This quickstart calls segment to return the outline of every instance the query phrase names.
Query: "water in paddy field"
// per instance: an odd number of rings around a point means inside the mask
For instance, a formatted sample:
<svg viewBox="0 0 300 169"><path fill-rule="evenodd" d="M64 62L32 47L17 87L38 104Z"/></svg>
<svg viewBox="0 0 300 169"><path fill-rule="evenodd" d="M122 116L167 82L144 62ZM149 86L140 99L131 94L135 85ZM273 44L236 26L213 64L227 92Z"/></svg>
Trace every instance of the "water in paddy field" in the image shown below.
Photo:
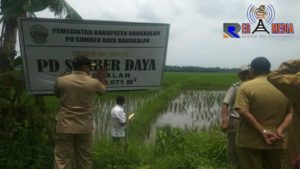
<svg viewBox="0 0 300 169"><path fill-rule="evenodd" d="M154 137L156 133L156 129L168 125L174 127L185 129L202 130L206 130L212 127L220 124L221 114L221 105L224 97L227 91L213 90L200 90L198 91L184 91L178 95L175 99L171 101L168 107L157 119L152 125L150 129L150 136L149 134L150 140Z"/></svg>
<svg viewBox="0 0 300 169"><path fill-rule="evenodd" d="M110 115L111 109L116 105L115 98L108 98L110 99L100 97L97 101L96 106L96 112L94 118L94 136L95 138L106 137L111 135L111 113ZM126 102L124 106L125 112L127 112L132 113L132 112L136 113L136 110L141 107L144 103L150 99L155 96L155 94L151 94L146 96L133 97L128 95L122 95L126 98Z"/></svg>

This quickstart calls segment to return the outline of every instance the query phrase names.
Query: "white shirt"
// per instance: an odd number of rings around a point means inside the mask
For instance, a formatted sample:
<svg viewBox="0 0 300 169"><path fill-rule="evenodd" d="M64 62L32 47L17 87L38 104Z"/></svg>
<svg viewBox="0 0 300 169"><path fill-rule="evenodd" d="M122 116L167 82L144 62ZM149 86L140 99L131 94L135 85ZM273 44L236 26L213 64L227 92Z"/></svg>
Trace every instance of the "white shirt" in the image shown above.
<svg viewBox="0 0 300 169"><path fill-rule="evenodd" d="M111 125L112 133L111 133L113 137L125 137L125 125L124 125L126 121L126 114L123 107L119 105L116 105L112 108L111 113Z"/></svg>

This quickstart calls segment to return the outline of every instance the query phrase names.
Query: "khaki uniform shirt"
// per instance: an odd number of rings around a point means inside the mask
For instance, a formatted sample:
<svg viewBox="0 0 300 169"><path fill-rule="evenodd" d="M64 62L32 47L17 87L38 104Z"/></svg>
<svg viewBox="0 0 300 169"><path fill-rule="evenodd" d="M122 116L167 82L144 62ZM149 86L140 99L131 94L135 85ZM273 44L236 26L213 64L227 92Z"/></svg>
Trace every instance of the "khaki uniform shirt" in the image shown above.
<svg viewBox="0 0 300 169"><path fill-rule="evenodd" d="M56 81L55 86L55 94L59 97L60 103L60 109L57 115L56 133L76 133L80 134L85 133L93 133L93 114L95 110L95 102L97 94L105 93L106 87L102 83L95 79L89 76L85 72L79 71L75 71L71 74L59 77Z"/></svg>
<svg viewBox="0 0 300 169"><path fill-rule="evenodd" d="M241 82L236 82L238 83L234 83L228 90L224 98L223 103L228 104L229 106L229 116L232 117L239 118L240 116L237 110L234 109L234 105L237 91L238 91L238 89L241 84Z"/></svg>
<svg viewBox="0 0 300 169"><path fill-rule="evenodd" d="M273 85L267 81L266 76L259 76L254 79L246 82L241 85L238 92L236 97L235 108L243 108L247 109L264 128L270 130L274 132L278 126L282 123L288 112L289 108L289 102L287 98L277 89ZM271 145L267 145L264 140L260 132L255 129L244 119L242 117L236 140L238 146L249 148L262 149L282 149L286 147L285 139L277 141Z"/></svg>
<svg viewBox="0 0 300 169"><path fill-rule="evenodd" d="M288 145L288 151L291 161L294 162L294 168L296 168L296 162L297 157L299 161L298 167L300 167L300 60L293 60L285 62L284 62L279 68L278 70L274 71L269 75L268 80L281 91L293 102L293 106L294 110L293 119L290 127L290 131Z"/></svg>

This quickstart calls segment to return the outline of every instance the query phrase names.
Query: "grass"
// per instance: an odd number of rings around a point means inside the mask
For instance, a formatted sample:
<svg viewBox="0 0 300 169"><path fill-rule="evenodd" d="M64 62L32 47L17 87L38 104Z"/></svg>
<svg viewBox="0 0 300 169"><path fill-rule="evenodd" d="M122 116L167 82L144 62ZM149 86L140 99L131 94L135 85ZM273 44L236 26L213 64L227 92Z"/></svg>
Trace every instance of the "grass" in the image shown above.
<svg viewBox="0 0 300 169"><path fill-rule="evenodd" d="M125 150L123 144L114 144L106 140L102 140L94 149L94 169L103 168L126 169L201 169L199 168L208 169L230 169L230 167L226 161L226 147L225 145L226 139L221 132L216 129L213 129L207 132L202 132L190 131L166 126L162 128L158 129L155 143L151 144L141 144L135 140L130 140L127 149Z"/></svg>
<svg viewBox="0 0 300 169"><path fill-rule="evenodd" d="M168 72L164 74L164 86L171 86L176 83L177 83L181 84L183 89L226 89L234 82L238 80L237 74L235 73L194 73L174 72Z"/></svg>

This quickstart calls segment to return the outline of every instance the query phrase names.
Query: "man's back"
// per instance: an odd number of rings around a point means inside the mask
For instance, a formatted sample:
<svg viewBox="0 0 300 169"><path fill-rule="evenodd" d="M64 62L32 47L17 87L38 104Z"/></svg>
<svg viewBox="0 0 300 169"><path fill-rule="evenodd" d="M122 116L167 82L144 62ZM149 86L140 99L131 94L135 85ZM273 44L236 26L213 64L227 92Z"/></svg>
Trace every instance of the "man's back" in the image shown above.
<svg viewBox="0 0 300 169"><path fill-rule="evenodd" d="M126 119L126 115L123 108L119 105L116 105L112 108L111 113L111 120L112 136L115 137L125 137L125 127Z"/></svg>
<svg viewBox="0 0 300 169"><path fill-rule="evenodd" d="M57 132L68 133L91 133L93 129L92 124L93 114L95 102L95 98L97 95L97 93L101 93L105 91L105 87L97 80L92 78L85 73L80 71L76 71L71 74L60 77L56 80L55 90L60 100L61 107L58 113L57 118L57 129L56 127Z"/></svg>
<svg viewBox="0 0 300 169"><path fill-rule="evenodd" d="M277 127L281 124L284 118L288 112L289 106L289 102L287 98L277 89L268 82L265 75L259 76L254 79L244 83L240 88L236 100L235 108L248 108L257 121L264 126L267 130L275 131ZM261 136L259 132L256 132L246 121L242 120L238 134L237 139L237 143L239 146L253 148L281 148L284 146L282 141L278 141L278 142L272 145L267 145Z"/></svg>
<svg viewBox="0 0 300 169"><path fill-rule="evenodd" d="M92 169L92 139L93 125L93 113L95 108L95 104L96 95L104 93L106 89L106 83L107 71L101 67L95 75L98 80L94 79L90 76L92 66L95 66L88 57L79 55L72 60L73 70L76 70L69 74L58 78L55 83L54 88L55 95L60 99L60 109L57 115L57 121L55 138L54 159L55 169L72 169L70 168Z"/></svg>

